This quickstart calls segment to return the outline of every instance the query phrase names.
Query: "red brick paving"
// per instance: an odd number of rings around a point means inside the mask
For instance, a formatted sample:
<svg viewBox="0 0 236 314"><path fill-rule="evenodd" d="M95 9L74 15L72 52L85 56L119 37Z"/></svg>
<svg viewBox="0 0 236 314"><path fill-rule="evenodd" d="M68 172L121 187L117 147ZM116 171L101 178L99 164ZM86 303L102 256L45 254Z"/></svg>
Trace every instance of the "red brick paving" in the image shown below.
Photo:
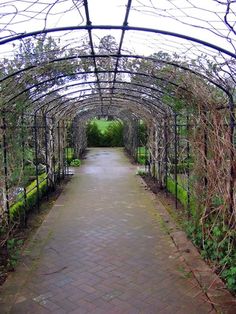
<svg viewBox="0 0 236 314"><path fill-rule="evenodd" d="M0 313L34 314L59 313L132 314L212 313L215 313L194 278L189 275L180 259L180 255L170 237L162 227L157 215L155 202L136 178L135 173L135 167L131 165L120 149L91 149L85 162L70 181L38 231L30 246L24 251L22 259L16 272L10 276L2 288L0 300Z"/></svg>

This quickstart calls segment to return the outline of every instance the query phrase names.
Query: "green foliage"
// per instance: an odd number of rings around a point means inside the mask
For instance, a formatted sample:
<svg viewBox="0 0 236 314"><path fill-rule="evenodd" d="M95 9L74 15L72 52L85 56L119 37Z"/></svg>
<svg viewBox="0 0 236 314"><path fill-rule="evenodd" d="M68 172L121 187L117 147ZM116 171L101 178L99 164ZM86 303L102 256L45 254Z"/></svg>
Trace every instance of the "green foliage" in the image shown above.
<svg viewBox="0 0 236 314"><path fill-rule="evenodd" d="M93 147L97 147L101 146L101 140L102 134L98 127L97 123L95 121L91 121L93 122L88 123L86 131L87 136L87 140L88 146Z"/></svg>
<svg viewBox="0 0 236 314"><path fill-rule="evenodd" d="M109 125L107 129L104 133L104 146L110 147L119 147L123 146L123 125L122 123L118 121L115 121Z"/></svg>
<svg viewBox="0 0 236 314"><path fill-rule="evenodd" d="M72 148L66 148L65 151L65 157L68 165L70 165L72 161L74 158L74 149Z"/></svg>
<svg viewBox="0 0 236 314"><path fill-rule="evenodd" d="M115 121L113 120L98 119L100 120L96 119L93 119L95 120L92 120L92 122L96 122L97 125L99 130L100 131L104 134L109 126Z"/></svg>
<svg viewBox="0 0 236 314"><path fill-rule="evenodd" d="M223 279L224 278L225 279L227 287L231 290L234 291L236 291L236 266L231 266L230 268L223 271L221 275ZM236 265L235 263L234 265Z"/></svg>
<svg viewBox="0 0 236 314"><path fill-rule="evenodd" d="M137 150L137 154L138 158L137 161L140 165L144 165L146 164L146 160L145 147L138 147Z"/></svg>
<svg viewBox="0 0 236 314"><path fill-rule="evenodd" d="M186 232L188 236L192 241L200 250L202 257L207 260L214 264L215 267L218 271L222 279L224 279L227 286L232 292L236 292L236 245L235 241L236 237L236 230L229 230L228 227L221 222L216 222L212 220L207 221L202 225L192 217L189 221L184 221L184 227ZM206 236L204 236L203 227L206 231ZM223 270L221 273L221 268Z"/></svg>
<svg viewBox="0 0 236 314"><path fill-rule="evenodd" d="M147 142L147 127L146 125L142 120L140 124L139 122L138 129L138 133L139 141L141 146L145 146Z"/></svg>
<svg viewBox="0 0 236 314"><path fill-rule="evenodd" d="M23 194L19 196L21 199L13 205L10 208L10 216L11 220L19 219L25 212L29 211L32 207L36 205L37 201L37 184L35 179L27 188L26 191L27 191L26 204L25 203L23 199ZM45 195L47 187L46 177L45 173L38 177L39 179L39 198L42 198L44 194Z"/></svg>
<svg viewBox="0 0 236 314"><path fill-rule="evenodd" d="M123 146L123 123L122 123L118 121L110 121L98 120L94 120L89 123L88 123L86 132L87 136L88 146L93 147L119 147Z"/></svg>
<svg viewBox="0 0 236 314"><path fill-rule="evenodd" d="M70 166L75 167L79 167L81 165L81 161L78 159L73 159L70 164Z"/></svg>
<svg viewBox="0 0 236 314"><path fill-rule="evenodd" d="M203 225L201 223L198 216L196 203L193 198L190 198L189 210L191 213L191 217L183 222L183 225L187 235L200 250L202 257L215 265L213 266L219 270L223 269L221 276L225 281L227 286L231 291L236 292L236 230L231 230L221 221L215 221L213 217L205 221ZM177 198L186 210L188 206L188 195L186 190L181 186L177 184ZM167 180L167 189L171 194L175 195L176 191L176 182L169 177ZM215 200L214 204L217 206L222 203L222 199L218 196L213 199ZM204 228L205 232L202 232Z"/></svg>
<svg viewBox="0 0 236 314"><path fill-rule="evenodd" d="M184 207L187 208L188 206L188 194L186 190L181 186L178 183L177 188L177 198ZM167 189L171 194L175 195L176 191L176 182L172 179L169 176L167 179Z"/></svg>
<svg viewBox="0 0 236 314"><path fill-rule="evenodd" d="M19 240L19 239L12 238L7 240L7 249L8 255L7 264L7 268L9 271L13 271L15 268L19 258L20 252L20 247L23 243L23 240Z"/></svg>

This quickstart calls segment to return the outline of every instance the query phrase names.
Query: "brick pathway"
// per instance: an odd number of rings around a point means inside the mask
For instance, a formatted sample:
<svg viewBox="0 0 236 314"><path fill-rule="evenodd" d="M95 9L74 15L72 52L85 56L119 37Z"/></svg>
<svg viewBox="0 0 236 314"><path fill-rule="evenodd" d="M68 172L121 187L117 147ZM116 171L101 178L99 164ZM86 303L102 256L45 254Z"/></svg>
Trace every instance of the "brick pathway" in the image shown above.
<svg viewBox="0 0 236 314"><path fill-rule="evenodd" d="M179 255L177 251L158 218L155 202L141 184L135 175L135 167L131 165L120 149L112 149L91 149L84 164L79 169L55 203L52 209L29 246L25 250L17 271L11 275L3 287L0 302L0 313L34 314L45 313L90 313L125 314L142 313L147 314L158 313L162 314L183 313L214 313L211 307L195 281L184 268Z"/></svg>

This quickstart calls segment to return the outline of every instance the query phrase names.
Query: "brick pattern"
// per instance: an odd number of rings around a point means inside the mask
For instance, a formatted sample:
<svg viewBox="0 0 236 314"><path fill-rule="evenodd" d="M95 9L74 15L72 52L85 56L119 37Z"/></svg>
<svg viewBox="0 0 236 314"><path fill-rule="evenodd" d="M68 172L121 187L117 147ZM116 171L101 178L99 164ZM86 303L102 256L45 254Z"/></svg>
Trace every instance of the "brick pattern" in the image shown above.
<svg viewBox="0 0 236 314"><path fill-rule="evenodd" d="M2 289L0 300L0 313L35 314L53 313L57 314L64 313L126 314L145 313L149 314L180 313L214 313L213 309L195 280L188 271L182 261L180 254L158 219L158 215L155 202L136 178L135 169L129 162L120 149L91 149L85 162L66 187L40 228L34 238L24 252L17 272L11 275Z"/></svg>

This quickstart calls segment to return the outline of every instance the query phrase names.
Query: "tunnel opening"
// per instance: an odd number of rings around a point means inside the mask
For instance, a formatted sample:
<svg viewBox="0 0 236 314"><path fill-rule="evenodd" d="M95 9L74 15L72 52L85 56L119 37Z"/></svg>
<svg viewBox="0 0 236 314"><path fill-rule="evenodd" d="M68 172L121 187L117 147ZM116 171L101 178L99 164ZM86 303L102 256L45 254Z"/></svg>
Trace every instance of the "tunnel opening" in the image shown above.
<svg viewBox="0 0 236 314"><path fill-rule="evenodd" d="M11 1L4 1L0 6L6 12L0 38L1 56L1 101L0 106L1 136L1 225L6 226L29 211L32 205L39 206L41 197L56 186L61 180L70 174L68 159L79 159L88 145L86 130L88 121L100 116L109 116L123 122L123 144L126 150L135 160L142 159L147 173L154 178L157 186L170 191L183 205L188 215L189 234L202 250L206 257L211 259L219 271L226 269L225 275L229 280L229 285L235 289L234 275L235 229L236 220L235 199L235 26L232 20L235 2L231 1L226 2L210 1L208 9L201 4L193 5L191 1L187 1L190 11L181 2L173 8L173 1L165 1L165 8L153 5L148 1L140 5L139 1L128 1L115 9L122 13L118 25L99 24L95 12L95 4L89 1L78 1L72 4L70 10L65 10L64 4L55 2L53 6L40 4L30 0L32 7L42 6L39 17L35 19L30 7L18 7L17 13L12 11ZM180 32L175 32L170 23L164 23L165 29L153 28L152 20L156 23L157 19L174 22ZM147 129L145 137L141 140L140 130L141 120ZM80 20L68 25L70 12ZM197 18L199 11L204 12L208 17L203 21ZM24 27L30 20L32 31ZM55 22L55 15L61 16L61 21ZM215 19L222 27L216 27L214 23ZM180 13L184 15L183 20L178 18ZM177 15L169 14L174 9ZM231 255L224 263L224 257ZM140 26L144 20L147 25ZM54 12L54 6L59 10Z"/></svg>

